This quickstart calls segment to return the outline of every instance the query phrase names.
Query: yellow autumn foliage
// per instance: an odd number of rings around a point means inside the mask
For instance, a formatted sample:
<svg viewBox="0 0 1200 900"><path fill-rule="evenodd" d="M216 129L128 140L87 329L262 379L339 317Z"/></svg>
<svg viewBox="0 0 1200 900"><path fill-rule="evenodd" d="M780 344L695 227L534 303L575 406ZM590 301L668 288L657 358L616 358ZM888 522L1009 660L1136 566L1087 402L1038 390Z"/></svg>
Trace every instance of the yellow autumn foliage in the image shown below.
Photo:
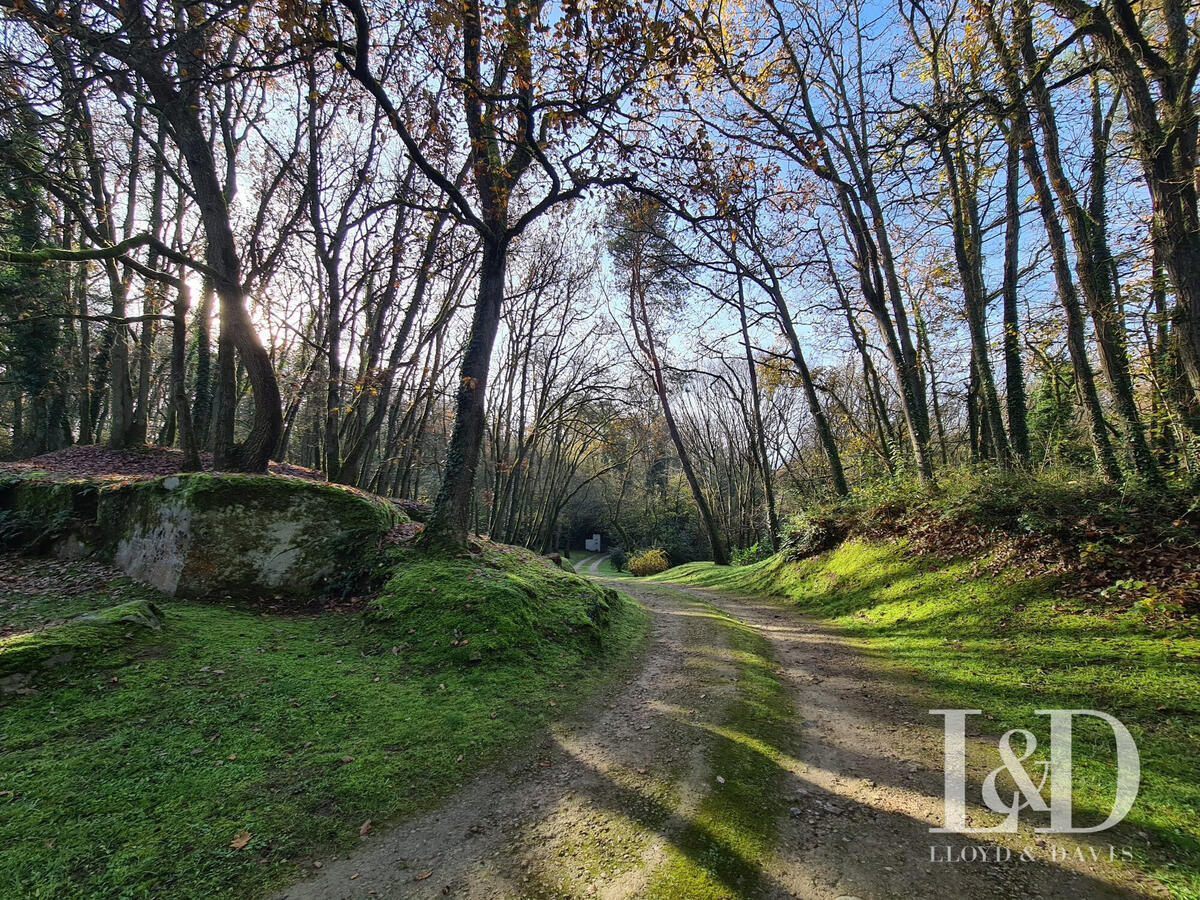
<svg viewBox="0 0 1200 900"><path fill-rule="evenodd" d="M628 570L632 575L640 577L657 574L666 570L670 566L666 553L660 549L650 549L633 554L627 564Z"/></svg>

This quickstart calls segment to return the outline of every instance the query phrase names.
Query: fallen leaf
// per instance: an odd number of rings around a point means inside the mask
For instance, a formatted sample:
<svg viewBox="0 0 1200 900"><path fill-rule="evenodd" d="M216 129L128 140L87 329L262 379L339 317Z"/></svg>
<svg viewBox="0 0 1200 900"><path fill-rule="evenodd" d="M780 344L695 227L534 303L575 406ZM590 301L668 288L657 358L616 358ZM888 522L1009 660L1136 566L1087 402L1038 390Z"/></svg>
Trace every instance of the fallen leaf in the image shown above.
<svg viewBox="0 0 1200 900"><path fill-rule="evenodd" d="M244 848L248 844L252 837L250 833L246 831L236 833L230 845L232 849L239 850Z"/></svg>
<svg viewBox="0 0 1200 900"><path fill-rule="evenodd" d="M372 826L372 820L368 819L361 825L359 830L360 836L365 836L370 830Z"/></svg>

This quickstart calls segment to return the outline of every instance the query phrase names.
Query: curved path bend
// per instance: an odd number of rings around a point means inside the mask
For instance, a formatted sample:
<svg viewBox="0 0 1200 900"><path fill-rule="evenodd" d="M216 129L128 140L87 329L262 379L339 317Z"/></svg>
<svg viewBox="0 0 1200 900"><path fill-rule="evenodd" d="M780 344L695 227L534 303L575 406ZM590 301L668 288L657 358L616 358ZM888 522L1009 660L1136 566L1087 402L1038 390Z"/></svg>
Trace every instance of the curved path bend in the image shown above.
<svg viewBox="0 0 1200 900"><path fill-rule="evenodd" d="M574 564L574 569L577 573L597 577L603 577L599 567L604 561L608 559L610 554L602 552L585 557Z"/></svg>
<svg viewBox="0 0 1200 900"><path fill-rule="evenodd" d="M942 812L942 737L927 709L866 663L862 652L844 637L766 600L625 579L611 585L635 596L652 614L652 631L641 664L622 686L549 729L538 742L507 764L484 773L438 808L365 840L357 854L309 870L309 877L277 896L281 898L583 898L674 897L689 900L692 894L662 875L682 860L704 866L713 860L693 848L698 811L727 783L712 767L711 733L750 742L730 725L746 655L731 647L730 618L765 639L770 669L793 713L773 746L760 748L771 786L755 809L774 833L771 848L753 859L737 860L748 877L729 878L715 896L781 898L1087 898L1165 896L1160 886L1128 868L1101 862L1050 863L1047 848L1026 862L932 862L930 847L951 846L995 859L997 844L968 836L929 834ZM736 855L736 839L724 842L713 836L714 852ZM1024 832L1007 843L1011 848L1034 845L1036 836Z"/></svg>

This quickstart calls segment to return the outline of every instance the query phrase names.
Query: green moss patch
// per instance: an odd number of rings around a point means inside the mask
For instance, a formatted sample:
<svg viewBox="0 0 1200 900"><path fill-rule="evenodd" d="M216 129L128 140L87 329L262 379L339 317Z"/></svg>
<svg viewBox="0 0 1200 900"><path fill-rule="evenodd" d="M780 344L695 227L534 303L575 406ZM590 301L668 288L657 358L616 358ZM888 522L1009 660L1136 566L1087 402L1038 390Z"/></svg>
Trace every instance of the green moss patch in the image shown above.
<svg viewBox="0 0 1200 900"><path fill-rule="evenodd" d="M59 666L103 650L111 651L126 645L132 646L146 631L159 632L162 627L162 611L152 602L143 598L71 617L61 624L0 638L0 678L15 675L31 675L41 668Z"/></svg>
<svg viewBox="0 0 1200 900"><path fill-rule="evenodd" d="M516 547L485 543L479 553L431 557L411 548L395 551L395 572L371 610L374 619L400 628L405 636L403 645L410 658L438 666L448 661L464 667L524 662L558 648L559 653L589 654L601 649L622 602L615 592L564 570L548 559Z"/></svg>

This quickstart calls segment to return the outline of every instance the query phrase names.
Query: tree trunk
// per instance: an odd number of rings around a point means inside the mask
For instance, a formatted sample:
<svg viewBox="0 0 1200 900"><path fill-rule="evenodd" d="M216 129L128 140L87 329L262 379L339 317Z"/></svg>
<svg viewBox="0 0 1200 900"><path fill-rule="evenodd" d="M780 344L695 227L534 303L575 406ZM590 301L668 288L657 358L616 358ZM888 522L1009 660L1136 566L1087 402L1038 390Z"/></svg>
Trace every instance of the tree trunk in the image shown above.
<svg viewBox="0 0 1200 900"><path fill-rule="evenodd" d="M742 338L746 358L754 431L751 436L763 482L764 498L767 511L770 543L773 551L778 552L780 545L780 529L774 491L774 473L767 453L765 431L758 385L758 375L749 335L742 278L738 277L738 305Z"/></svg>
<svg viewBox="0 0 1200 900"><path fill-rule="evenodd" d="M656 350L640 278L640 264L635 261L632 267L632 281L630 287L630 319L636 341L649 366L652 384L659 399L667 428L704 527L709 539L714 561L718 565L730 565L729 552L710 507L699 483L688 451L682 439L671 407L664 375Z"/></svg>
<svg viewBox="0 0 1200 900"><path fill-rule="evenodd" d="M977 463L983 458L980 430L980 418L978 414L976 373L974 357L972 356L969 361L969 368L967 388L965 395L967 424L968 430L968 441L971 463Z"/></svg>
<svg viewBox="0 0 1200 900"><path fill-rule="evenodd" d="M440 236L449 215L448 209L442 209L431 224L419 262L411 295L391 350L386 367L380 376L378 392L368 416L362 405L366 399L360 396L347 416L347 435L343 445L343 457L340 475L343 482L365 487L366 465L369 449L376 444L386 415L390 407L396 376L418 314L423 308ZM382 304L392 305L400 281L399 270L402 254L398 249L393 253L388 282ZM398 221L392 237L399 248L401 239ZM435 325L435 333L441 333L442 325ZM382 317L378 327L382 329Z"/></svg>
<svg viewBox="0 0 1200 900"><path fill-rule="evenodd" d="M977 180L979 166L971 166L963 146L968 137L961 133L953 141L952 133L935 121L938 148L951 202L951 226L952 243L962 291L979 403L981 444L989 446L996 461L1004 468L1010 464L1010 450L1005 430L991 362L987 330L987 293L983 271L982 247L983 235L979 219ZM935 104L943 100L941 82L938 72L939 60L934 56L931 69Z"/></svg>
<svg viewBox="0 0 1200 900"><path fill-rule="evenodd" d="M977 3L990 38L1001 62L1003 79L1010 98L1013 118L1011 127L1017 130L1016 141L1021 148L1022 161L1034 192L1048 240L1057 290L1066 318L1067 344L1081 401L1085 412L1098 464L1105 477L1112 481L1121 480L1121 471L1110 442L1087 350L1083 319L1076 286L1070 268L1065 235L1033 136L1028 111L1025 105L1016 59L988 4Z"/></svg>
<svg viewBox="0 0 1200 900"><path fill-rule="evenodd" d="M1162 252L1164 265L1175 287L1177 302L1175 321L1179 357L1195 404L1200 404L1200 222L1196 183L1197 135L1198 119L1195 107L1195 72L1200 59L1185 22L1183 4L1169 1L1152 22L1166 21L1171 45L1165 58L1153 50L1151 40L1139 30L1148 27L1130 11L1118 30L1104 6L1072 0L1051 0L1051 5L1092 37L1125 101L1130 141L1137 153L1153 203L1152 233ZM1021 12L1028 19L1027 0Z"/></svg>
<svg viewBox="0 0 1200 900"><path fill-rule="evenodd" d="M485 430L485 396L492 350L500 318L504 296L508 246L507 239L488 236L483 239L479 289L467 345L463 358L456 398L456 414L441 485L430 517L420 539L421 545L432 549L464 547L467 543L475 475Z"/></svg>
<svg viewBox="0 0 1200 900"><path fill-rule="evenodd" d="M821 242L828 273L846 320L849 331L862 365L869 403L874 415L877 434L888 471L894 474L896 453L895 436L881 387L879 376L869 353L865 333L857 319L842 282L836 271L827 243ZM918 339L921 339L922 323L917 317ZM942 454L945 462L945 448L943 435ZM935 398L935 411L937 406Z"/></svg>
<svg viewBox="0 0 1200 900"><path fill-rule="evenodd" d="M148 281L144 286L143 312L149 315L141 324L138 343L138 379L130 442L136 444L145 444L147 440L152 357L156 318L161 313L164 306L166 284ZM150 202L151 208L149 232L160 239L163 226L163 197L165 186L165 173L163 159L156 155L153 170L153 178ZM152 251L149 256L149 267L155 269L158 265L158 254Z"/></svg>
<svg viewBox="0 0 1200 900"><path fill-rule="evenodd" d="M254 472L264 472L282 434L282 407L278 386L270 359L255 331L246 306L241 283L241 268L226 201L218 180L215 161L199 119L198 107L163 83L146 77L158 103L159 114L167 119L191 177L193 193L207 240L207 264L212 271L213 285L220 305L221 339L239 353L253 392L255 412L250 431L244 443L234 447L232 440L233 408L222 410L227 419L225 430L219 430L214 448L214 467ZM225 397L230 408L235 404L235 397Z"/></svg>
<svg viewBox="0 0 1200 900"><path fill-rule="evenodd" d="M863 297L876 322L894 373L900 386L903 411L919 479L925 484L933 483L933 471L928 451L929 432L922 377L915 365L915 353L909 354L904 348L912 344L907 337L901 338L885 298L884 277L878 267L878 255L869 230L854 208L854 201L846 189L839 189L843 216L853 240L853 255Z"/></svg>
<svg viewBox="0 0 1200 900"><path fill-rule="evenodd" d="M1010 123L1007 139L1005 200L1006 221L1002 291L1003 315L1003 349L1008 427L1014 453L1022 463L1028 463L1030 454L1028 432L1027 405L1019 339L1018 287L1020 215L1018 188L1020 160L1017 128Z"/></svg>
<svg viewBox="0 0 1200 900"><path fill-rule="evenodd" d="M787 302L783 296L780 282L772 265L764 258L760 258L771 280L767 290L775 306L779 323L787 340L802 387L809 411L813 418L819 441L829 469L833 490L838 497L845 496L849 491L839 451L827 418L820 403Z"/></svg>
<svg viewBox="0 0 1200 900"><path fill-rule="evenodd" d="M214 395L212 372L211 324L214 302L214 293L211 278L204 276L201 282L201 300L195 317L196 339L196 368L192 414L196 440L200 447L211 447L211 431Z"/></svg>
<svg viewBox="0 0 1200 900"><path fill-rule="evenodd" d="M1140 475L1152 484L1161 484L1161 476L1147 444L1141 419L1135 400L1126 344L1125 326L1116 308L1108 267L1111 256L1105 232L1107 171L1107 136L1097 98L1093 99L1090 209L1085 210L1070 182L1062 160L1056 116L1049 90L1041 76L1033 42L1032 23L1026 0L1021 0L1017 5L1017 28L1025 67L1042 134L1042 153L1051 186L1054 190L1067 223L1075 253L1075 269L1078 283L1094 328L1101 369L1109 388L1135 468Z"/></svg>
<svg viewBox="0 0 1200 900"><path fill-rule="evenodd" d="M133 397L130 377L128 327L123 321L126 315L125 292L117 273L115 261L107 260L104 267L108 270L111 302L111 314L114 320L111 329L111 342L108 348L108 360L110 372L110 426L107 444L110 449L123 449L129 445L133 416Z"/></svg>
<svg viewBox="0 0 1200 900"><path fill-rule="evenodd" d="M222 325L218 330L215 378L213 386L214 401L209 448L213 451L214 466L217 470L234 468L233 456L237 396L236 381L236 352L232 341Z"/></svg>
<svg viewBox="0 0 1200 900"><path fill-rule="evenodd" d="M819 441L828 466L835 494L840 497L847 495L849 490L836 441L819 400L813 380L796 333L789 320L784 327L792 352L793 362L796 367L809 411L813 418Z"/></svg>
<svg viewBox="0 0 1200 900"><path fill-rule="evenodd" d="M929 376L929 392L934 424L937 436L940 457L942 465L949 465L949 452L945 426L938 386L936 363L933 355L927 327L919 307L914 307L914 321L919 349L924 357ZM873 392L878 397L879 393L877 386ZM875 401L882 407L882 400Z"/></svg>
<svg viewBox="0 0 1200 900"><path fill-rule="evenodd" d="M186 353L188 294L185 281L181 278L177 290L173 311L171 361L171 381L172 403L180 446L184 455L183 471L198 471L202 468L198 445L192 422L191 412L186 391Z"/></svg>
<svg viewBox="0 0 1200 900"><path fill-rule="evenodd" d="M79 431L79 443L87 445L93 443L91 403L90 392L90 334L87 285L88 275L88 262L74 263L73 288L76 300L74 306L79 316L79 341L76 379L79 386L78 405Z"/></svg>

